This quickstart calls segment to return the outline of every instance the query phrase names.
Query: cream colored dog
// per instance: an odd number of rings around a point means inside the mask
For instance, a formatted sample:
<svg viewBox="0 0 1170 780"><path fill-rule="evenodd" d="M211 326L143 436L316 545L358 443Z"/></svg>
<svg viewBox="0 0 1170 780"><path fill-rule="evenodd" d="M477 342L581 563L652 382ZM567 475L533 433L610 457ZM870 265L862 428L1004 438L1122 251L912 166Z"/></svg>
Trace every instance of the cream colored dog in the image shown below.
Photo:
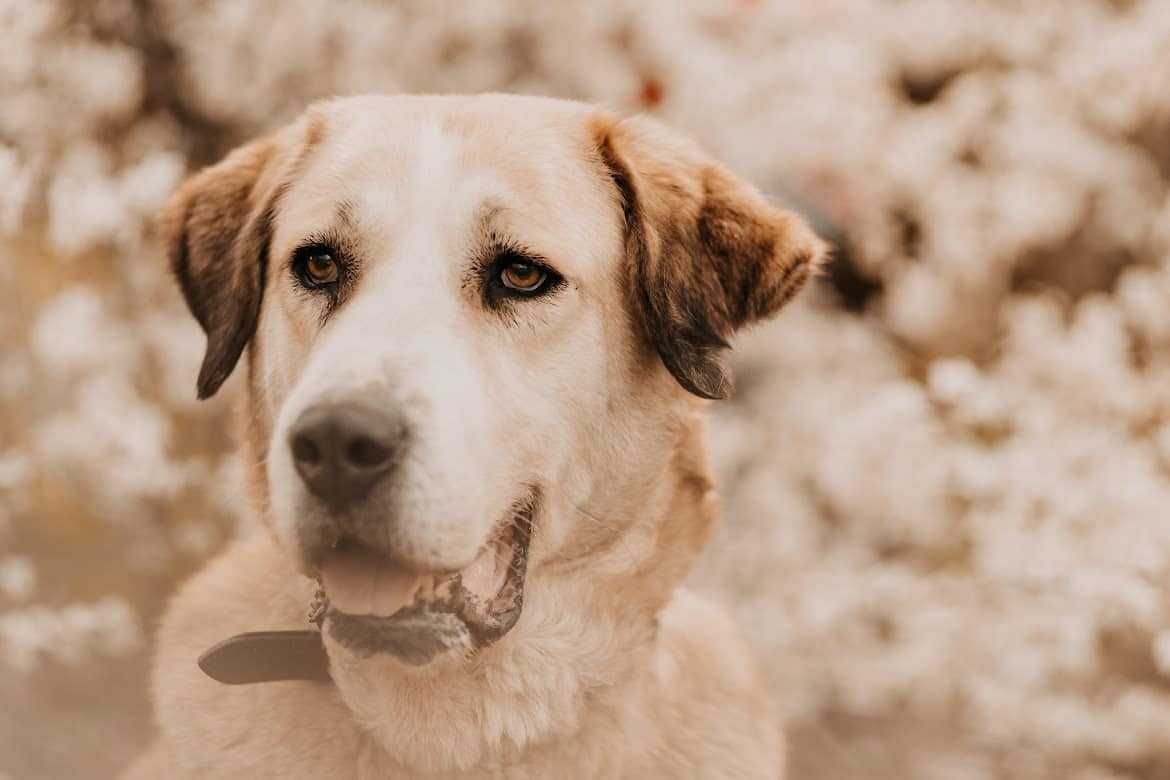
<svg viewBox="0 0 1170 780"><path fill-rule="evenodd" d="M722 397L729 386L719 358L735 329L773 313L801 287L823 254L823 246L798 217L768 206L757 192L676 135L645 119L620 119L586 105L534 97L368 97L324 101L284 130L245 146L184 184L163 220L175 274L208 339L198 395L212 395L248 348L245 452L256 524L180 591L160 630L154 692L161 735L131 773L138 777L779 777L784 764L781 729L750 652L725 616L680 586L715 519L711 486L704 460L700 399ZM328 681L291 679L227 686L200 671L199 655L230 635L268 629L304 629L317 580L327 598L317 602ZM278 644L251 647L245 678L290 665Z"/></svg>

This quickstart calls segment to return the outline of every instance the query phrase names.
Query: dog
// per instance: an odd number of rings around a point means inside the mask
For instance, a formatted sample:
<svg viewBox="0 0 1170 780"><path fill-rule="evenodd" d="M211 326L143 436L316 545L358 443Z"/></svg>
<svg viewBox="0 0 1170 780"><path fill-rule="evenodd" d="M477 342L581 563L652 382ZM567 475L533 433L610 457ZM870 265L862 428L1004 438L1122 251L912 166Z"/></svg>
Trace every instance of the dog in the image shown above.
<svg viewBox="0 0 1170 780"><path fill-rule="evenodd" d="M196 385L200 399L213 395L247 352L242 441L251 511L235 541L180 590L160 624L153 686L159 736L128 777L708 777L779 778L784 770L783 729L752 652L723 613L682 586L710 532L717 512L704 450L703 408L731 390L724 359L733 333L774 313L816 272L827 248L799 216L774 206L684 137L645 117L621 117L586 104L532 96L350 96L314 104L298 120L191 177L173 196L160 222L175 277L208 342ZM310 604L320 632L306 622Z"/></svg>

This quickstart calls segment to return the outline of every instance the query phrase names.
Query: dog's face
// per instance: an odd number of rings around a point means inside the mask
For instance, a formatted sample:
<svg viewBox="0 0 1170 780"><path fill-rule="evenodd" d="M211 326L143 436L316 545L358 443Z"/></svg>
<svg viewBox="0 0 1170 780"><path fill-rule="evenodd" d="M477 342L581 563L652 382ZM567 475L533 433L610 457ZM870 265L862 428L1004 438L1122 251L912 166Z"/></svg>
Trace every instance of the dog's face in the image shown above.
<svg viewBox="0 0 1170 780"><path fill-rule="evenodd" d="M642 120L618 121L584 105L546 100L489 96L473 98L353 98L322 103L280 134L253 143L195 177L175 197L166 220L176 275L209 340L198 388L202 397L215 392L250 343L250 406L271 526L308 575L321 578L330 597L329 628L337 641L362 653L384 650L418 664L447 649L481 647L509 630L519 615L528 569L591 548L599 535L618 534L666 467L689 394L717 398L726 390L719 355L734 329L773 312L801 286L821 253L821 245L796 217L768 207L755 192L681 140Z"/></svg>

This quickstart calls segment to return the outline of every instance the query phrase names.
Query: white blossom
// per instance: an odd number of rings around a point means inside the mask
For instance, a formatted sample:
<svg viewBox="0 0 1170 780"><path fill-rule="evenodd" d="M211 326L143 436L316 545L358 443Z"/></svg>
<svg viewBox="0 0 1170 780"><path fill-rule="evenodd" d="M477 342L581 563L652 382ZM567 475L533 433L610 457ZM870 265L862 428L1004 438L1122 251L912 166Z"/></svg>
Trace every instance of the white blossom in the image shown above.
<svg viewBox="0 0 1170 780"><path fill-rule="evenodd" d="M153 219L185 171L237 141L272 129L321 96L362 92L527 92L595 100L621 111L647 110L685 131L770 194L795 194L823 209L849 233L856 268L882 288L862 315L845 314L821 285L777 319L736 339L738 394L712 408L711 453L725 517L692 582L730 607L763 658L769 682L789 717L793 755L820 751L819 733L866 757L874 744L900 756L902 776L930 778L1022 777L1106 780L1169 771L1170 609L1164 588L1170 569L1170 163L1170 4L1157 0L970 3L957 0L666 3L662 0L434 5L423 0L344 6L311 0L135 3L0 0L0 181L0 233L13 234L0 255L0 283L9 301L0 318L0 544L32 538L31 529L77 527L110 535L119 553L99 565L158 578L219 548L249 499L228 413L238 381L205 406L192 398L204 339L170 280ZM118 658L142 660L142 594L95 601L84 583L49 583L48 550L2 552L0 567L0 670L35 671L66 663L96 670ZM156 9L151 29L174 49L173 74L129 42L143 4ZM865 760L823 774L848 780L882 768Z"/></svg>

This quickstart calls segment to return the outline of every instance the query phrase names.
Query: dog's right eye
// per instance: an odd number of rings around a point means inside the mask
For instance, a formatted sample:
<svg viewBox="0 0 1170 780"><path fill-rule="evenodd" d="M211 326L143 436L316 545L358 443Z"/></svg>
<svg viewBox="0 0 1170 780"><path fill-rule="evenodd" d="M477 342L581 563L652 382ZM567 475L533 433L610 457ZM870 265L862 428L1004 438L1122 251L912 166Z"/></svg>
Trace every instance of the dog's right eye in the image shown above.
<svg viewBox="0 0 1170 780"><path fill-rule="evenodd" d="M300 248L294 257L293 264L294 275L303 286L309 289L320 289L334 286L340 278L341 272L341 267L334 250L328 246L320 245L311 245Z"/></svg>

